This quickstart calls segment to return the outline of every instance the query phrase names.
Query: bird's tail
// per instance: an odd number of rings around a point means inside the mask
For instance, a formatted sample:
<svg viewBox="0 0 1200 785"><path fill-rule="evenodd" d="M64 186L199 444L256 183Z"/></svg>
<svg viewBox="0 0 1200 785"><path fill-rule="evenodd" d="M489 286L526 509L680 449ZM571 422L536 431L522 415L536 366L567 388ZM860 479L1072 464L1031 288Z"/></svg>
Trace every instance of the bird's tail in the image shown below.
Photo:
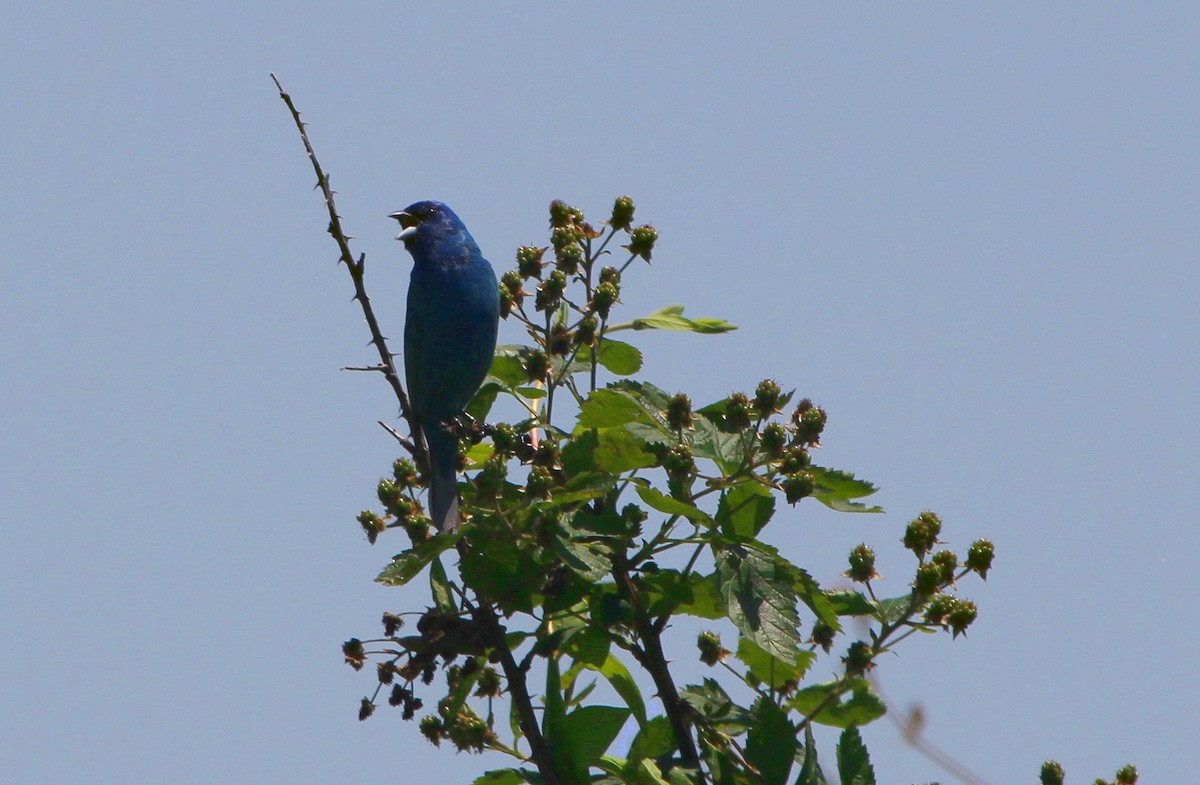
<svg viewBox="0 0 1200 785"><path fill-rule="evenodd" d="M429 499L430 515L435 526L442 533L452 533L457 530L461 522L457 479L458 439L440 423L430 423L423 428L428 448L430 472Z"/></svg>

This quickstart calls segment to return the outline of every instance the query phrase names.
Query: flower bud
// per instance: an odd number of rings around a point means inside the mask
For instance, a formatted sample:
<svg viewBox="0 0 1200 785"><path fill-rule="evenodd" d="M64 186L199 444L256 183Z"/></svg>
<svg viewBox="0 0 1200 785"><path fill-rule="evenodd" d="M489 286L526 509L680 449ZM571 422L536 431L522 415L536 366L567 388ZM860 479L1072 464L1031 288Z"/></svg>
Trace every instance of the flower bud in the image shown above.
<svg viewBox="0 0 1200 785"><path fill-rule="evenodd" d="M972 544L968 551L966 566L977 573L981 578L986 579L987 573L991 568L995 552L993 543L985 539L981 539Z"/></svg>
<svg viewBox="0 0 1200 785"><path fill-rule="evenodd" d="M691 428L694 423L694 418L690 399L686 394L678 393L669 400L666 415L669 426L674 430L678 431Z"/></svg>
<svg viewBox="0 0 1200 785"><path fill-rule="evenodd" d="M720 638L718 634L710 631L700 632L697 638L697 646L700 652L700 660L710 667L724 660L731 652L722 647Z"/></svg>
<svg viewBox="0 0 1200 785"><path fill-rule="evenodd" d="M635 210L635 206L631 197L627 196L617 197L614 203L611 216L608 222L615 230L627 230L631 228Z"/></svg>
<svg viewBox="0 0 1200 785"><path fill-rule="evenodd" d="M938 542L937 538L941 531L941 522L939 517L934 513L926 511L908 524L903 540L904 546L920 557L930 552L934 546Z"/></svg>
<svg viewBox="0 0 1200 785"><path fill-rule="evenodd" d="M631 237L631 242L623 247L630 251L634 256L640 256L649 262L651 258L651 253L658 236L653 226L644 225L632 230Z"/></svg>
<svg viewBox="0 0 1200 785"><path fill-rule="evenodd" d="M865 544L860 544L853 549L849 555L848 559L850 567L844 574L853 581L865 583L880 577L875 568L875 561L876 557L874 551Z"/></svg>
<svg viewBox="0 0 1200 785"><path fill-rule="evenodd" d="M523 246L518 248L516 256L519 274L523 279L540 278L544 265L542 260L546 247Z"/></svg>

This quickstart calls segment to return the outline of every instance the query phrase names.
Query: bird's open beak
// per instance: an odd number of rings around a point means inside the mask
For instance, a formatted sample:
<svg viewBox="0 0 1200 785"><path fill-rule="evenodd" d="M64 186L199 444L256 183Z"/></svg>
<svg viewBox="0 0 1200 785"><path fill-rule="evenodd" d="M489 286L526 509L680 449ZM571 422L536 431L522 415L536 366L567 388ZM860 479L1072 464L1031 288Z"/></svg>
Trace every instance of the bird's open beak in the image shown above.
<svg viewBox="0 0 1200 785"><path fill-rule="evenodd" d="M416 233L419 220L414 216L404 211L400 211L395 213L390 214L389 217L398 221L402 227L402 231L397 235L395 239L403 241Z"/></svg>

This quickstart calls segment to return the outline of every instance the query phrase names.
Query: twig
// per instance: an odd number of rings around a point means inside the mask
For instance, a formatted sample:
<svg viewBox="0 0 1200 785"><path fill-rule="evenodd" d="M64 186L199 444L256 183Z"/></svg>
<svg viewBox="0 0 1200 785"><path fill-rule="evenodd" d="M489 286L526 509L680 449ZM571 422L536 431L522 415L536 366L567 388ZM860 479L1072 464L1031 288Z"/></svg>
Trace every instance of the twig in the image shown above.
<svg viewBox="0 0 1200 785"><path fill-rule="evenodd" d="M699 756L687 717L689 710L681 698L670 673L658 630L650 619L625 565L614 565L613 576L621 590L625 592L633 609L634 626L642 648L631 648L631 653L652 677L672 727L679 749L680 757L685 767L695 770L700 781L705 782Z"/></svg>
<svg viewBox="0 0 1200 785"><path fill-rule="evenodd" d="M290 112L296 125L310 161L317 176L317 184L323 195L330 219L327 231L333 237L339 248L339 261L345 264L351 275L355 291L354 299L360 303L375 346L380 356L380 369L391 386L398 401L402 417L407 421L413 433L417 433L408 398L396 370L391 353L374 314L363 281L365 255L361 254L355 259L349 247L349 241L343 229L336 208L328 174L322 169L306 131L306 127L290 96L284 89L276 76L271 74L280 96ZM420 462L426 462L423 440L418 438L409 442L402 442Z"/></svg>

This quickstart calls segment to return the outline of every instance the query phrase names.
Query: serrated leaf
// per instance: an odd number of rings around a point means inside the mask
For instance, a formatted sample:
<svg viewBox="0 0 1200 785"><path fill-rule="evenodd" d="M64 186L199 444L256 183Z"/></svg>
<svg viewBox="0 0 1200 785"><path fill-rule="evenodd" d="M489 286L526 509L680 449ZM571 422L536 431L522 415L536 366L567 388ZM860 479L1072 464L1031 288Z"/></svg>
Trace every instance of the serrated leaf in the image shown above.
<svg viewBox="0 0 1200 785"><path fill-rule="evenodd" d="M833 727L846 728L852 726L863 726L887 714L883 702L872 690L866 679L855 679L847 686L837 681L814 685L798 691L789 699L788 706L807 717L815 711L820 710L811 720L816 723ZM830 694L837 694L831 699Z"/></svg>
<svg viewBox="0 0 1200 785"><path fill-rule="evenodd" d="M775 507L775 499L770 490L754 482L743 482L728 489L721 495L715 519L722 532L728 535L744 538L754 538L772 517Z"/></svg>
<svg viewBox="0 0 1200 785"><path fill-rule="evenodd" d="M737 659L746 665L752 675L761 682L777 689L790 682L794 683L799 681L815 659L814 653L797 649L795 655L790 661L775 657L747 638L740 638L736 655Z"/></svg>
<svg viewBox="0 0 1200 785"><path fill-rule="evenodd" d="M635 490L643 502L657 511L670 515L678 515L686 518L694 522L710 526L714 523L708 514L691 504L665 495L652 486L636 484Z"/></svg>
<svg viewBox="0 0 1200 785"><path fill-rule="evenodd" d="M759 696L751 710L753 723L750 727L745 748L747 761L757 769L765 785L785 785L797 751L796 728L783 709L765 696Z"/></svg>
<svg viewBox="0 0 1200 785"><path fill-rule="evenodd" d="M669 719L665 716L657 716L650 719L642 726L631 745L628 757L631 761L649 758L657 758L675 749L674 735Z"/></svg>
<svg viewBox="0 0 1200 785"><path fill-rule="evenodd" d="M590 626L581 628L577 634L573 635L564 642L563 648L575 661L594 670L599 670L608 659L611 642L607 635L595 628Z"/></svg>
<svg viewBox="0 0 1200 785"><path fill-rule="evenodd" d="M635 422L652 423L653 421L643 407L627 393L609 388L593 390L581 406L577 421L582 428L606 428L619 426Z"/></svg>
<svg viewBox="0 0 1200 785"><path fill-rule="evenodd" d="M805 733L804 752L801 769L797 779L795 785L828 785L818 761L817 749L812 731L812 723L805 724Z"/></svg>
<svg viewBox="0 0 1200 785"><path fill-rule="evenodd" d="M877 785L867 749L857 728L851 726L842 733L836 750L839 770L839 777L841 785Z"/></svg>
<svg viewBox="0 0 1200 785"><path fill-rule="evenodd" d="M404 585L419 574L438 555L454 546L461 535L457 533L451 535L440 535L424 542L393 557L392 562L379 573L375 580L383 585L396 586Z"/></svg>
<svg viewBox="0 0 1200 785"><path fill-rule="evenodd" d="M642 368L643 358L642 353L632 345L619 341L605 338L601 340L597 357L599 364L612 373L621 376L628 376L636 373Z"/></svg>
<svg viewBox="0 0 1200 785"><path fill-rule="evenodd" d="M778 562L776 556L755 545L736 543L721 547L716 556L718 581L729 618L743 635L749 638L770 654L784 661L792 659L800 644L797 600L791 576L785 565Z"/></svg>
<svg viewBox="0 0 1200 785"><path fill-rule="evenodd" d="M736 704L719 683L710 678L705 678L701 685L688 685L680 691L680 697L693 709L721 730L735 736L745 731L753 722L751 715L746 709Z"/></svg>
<svg viewBox="0 0 1200 785"><path fill-rule="evenodd" d="M689 433L691 446L696 457L714 461L724 473L731 474L746 461L745 439L741 433L723 431L709 419L701 417L696 419L693 431Z"/></svg>
<svg viewBox="0 0 1200 785"><path fill-rule="evenodd" d="M883 508L878 506L869 506L852 500L872 495L879 489L870 482L856 478L852 473L815 466L811 466L810 470L816 486L813 497L832 509L843 512L880 513L884 512Z"/></svg>
<svg viewBox="0 0 1200 785"><path fill-rule="evenodd" d="M564 536L556 536L550 541L553 549L567 567L590 580L599 581L608 575L612 568L611 559L602 547L594 544L576 541Z"/></svg>
<svg viewBox="0 0 1200 785"><path fill-rule="evenodd" d="M657 461L655 457L643 448L643 442L632 435L625 429L617 428L609 428L599 432L598 444L594 452L595 468L614 474L621 474L627 471L654 466Z"/></svg>

